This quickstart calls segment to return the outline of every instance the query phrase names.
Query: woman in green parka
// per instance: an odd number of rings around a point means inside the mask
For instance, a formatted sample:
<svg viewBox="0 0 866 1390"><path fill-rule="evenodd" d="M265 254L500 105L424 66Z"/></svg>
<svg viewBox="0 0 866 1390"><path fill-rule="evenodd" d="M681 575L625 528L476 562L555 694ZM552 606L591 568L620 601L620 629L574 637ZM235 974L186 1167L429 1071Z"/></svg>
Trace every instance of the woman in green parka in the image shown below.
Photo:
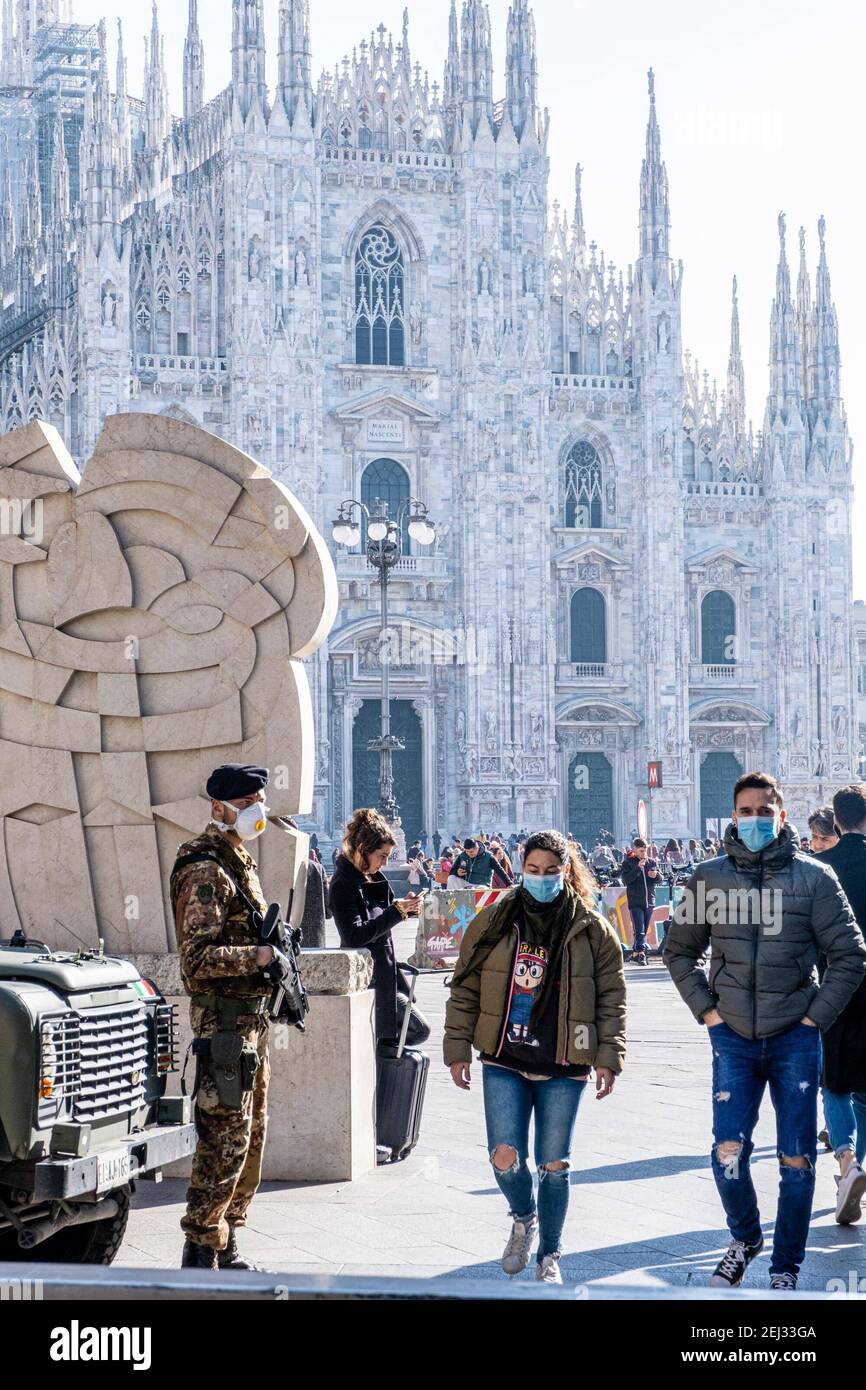
<svg viewBox="0 0 866 1390"><path fill-rule="evenodd" d="M610 1095L625 1055L625 986L622 949L615 931L595 909L595 887L587 870L561 833L541 830L526 839L522 883L477 915L464 937L446 1012L444 1059L458 1088L469 1090L473 1044L480 1056L489 1153L497 1182L509 1204L513 1227L500 1263L511 1277L528 1266L537 1236L536 1278L545 1283L561 1284L560 1243L568 1205L570 1154L577 1111L594 1068L597 1100ZM528 1165L530 1117L534 1116L534 1155L539 1178L537 1202Z"/></svg>

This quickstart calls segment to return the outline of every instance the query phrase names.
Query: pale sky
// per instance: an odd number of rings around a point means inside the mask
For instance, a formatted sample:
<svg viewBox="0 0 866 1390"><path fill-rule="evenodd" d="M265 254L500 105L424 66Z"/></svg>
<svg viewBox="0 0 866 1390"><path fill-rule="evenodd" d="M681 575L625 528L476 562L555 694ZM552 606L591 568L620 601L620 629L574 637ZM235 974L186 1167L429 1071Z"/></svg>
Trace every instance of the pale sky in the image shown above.
<svg viewBox="0 0 866 1390"><path fill-rule="evenodd" d="M572 211L574 164L582 163L586 232L619 267L634 261L637 249L638 187L647 113L646 69L654 67L663 152L670 181L673 257L684 261L684 343L723 387L729 338L731 277L737 273L748 412L760 430L768 383L769 318L778 252L777 215L787 213L789 263L796 280L799 226L806 226L808 267L814 283L818 217L826 216L828 258L839 321L843 393L855 448L855 597L866 597L866 547L857 541L866 531L866 336L858 331L866 319L862 276L864 207L861 147L865 131L862 57L866 43L865 8L851 0L701 0L618 0L535 0L541 103L551 110L551 195ZM399 38L404 0L310 0L314 73L335 63L382 21ZM132 93L142 92L142 36L150 26L150 6L141 0L72 0L78 22L108 18L112 51L117 17L123 18ZM417 0L409 5L411 55L441 84L446 49L449 0ZM230 0L199 0L207 99L227 84L230 76ZM172 110L180 115L182 59L187 3L162 0L159 19L165 35ZM497 96L504 95L504 54L508 0L490 0ZM275 71L278 0L264 0L270 26L271 81Z"/></svg>

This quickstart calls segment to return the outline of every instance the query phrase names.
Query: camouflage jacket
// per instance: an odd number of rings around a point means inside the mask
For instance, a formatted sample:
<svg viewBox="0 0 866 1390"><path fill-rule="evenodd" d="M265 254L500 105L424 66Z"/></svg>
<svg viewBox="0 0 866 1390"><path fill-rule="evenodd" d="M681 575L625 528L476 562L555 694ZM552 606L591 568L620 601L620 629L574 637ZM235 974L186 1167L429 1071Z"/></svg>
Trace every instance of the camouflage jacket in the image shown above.
<svg viewBox="0 0 866 1390"><path fill-rule="evenodd" d="M233 847L212 822L203 834L179 846L177 857L206 853L220 861L203 860L173 870L170 885L183 984L188 994L217 992L230 997L264 996L270 987L255 962L258 943L249 922L248 908L237 895L235 884L265 913L266 907L255 862L242 846Z"/></svg>

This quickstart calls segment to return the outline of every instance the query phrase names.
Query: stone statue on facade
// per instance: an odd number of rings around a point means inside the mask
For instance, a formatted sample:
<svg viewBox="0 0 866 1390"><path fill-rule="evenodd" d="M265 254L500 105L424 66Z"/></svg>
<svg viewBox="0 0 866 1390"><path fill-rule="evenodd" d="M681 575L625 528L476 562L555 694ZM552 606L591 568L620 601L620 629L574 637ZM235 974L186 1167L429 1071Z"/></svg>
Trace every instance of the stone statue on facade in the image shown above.
<svg viewBox="0 0 866 1390"><path fill-rule="evenodd" d="M456 720L456 744L459 751L464 752L466 748L466 713L463 709L457 711Z"/></svg>
<svg viewBox="0 0 866 1390"><path fill-rule="evenodd" d="M485 717L486 721L486 745L489 751L496 751L498 740L498 721L496 712L493 710L488 710Z"/></svg>
<svg viewBox="0 0 866 1390"><path fill-rule="evenodd" d="M102 305L102 322L103 326L110 327L116 326L118 300L117 295L112 286L106 285L103 290Z"/></svg>
<svg viewBox="0 0 866 1390"><path fill-rule="evenodd" d="M410 306L409 313L409 318L410 330L412 341L415 346L419 346L422 340L423 323L421 302L415 299Z"/></svg>

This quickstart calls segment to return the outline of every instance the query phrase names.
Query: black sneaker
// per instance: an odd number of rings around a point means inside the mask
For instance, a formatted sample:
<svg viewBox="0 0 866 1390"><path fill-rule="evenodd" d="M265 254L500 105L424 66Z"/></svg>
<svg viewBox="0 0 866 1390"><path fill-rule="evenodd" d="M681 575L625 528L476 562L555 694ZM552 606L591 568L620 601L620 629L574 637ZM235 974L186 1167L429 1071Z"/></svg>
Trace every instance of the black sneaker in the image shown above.
<svg viewBox="0 0 866 1390"><path fill-rule="evenodd" d="M787 1272L778 1272L770 1274L770 1287L772 1291L789 1292L794 1292L797 1288L797 1277L793 1273Z"/></svg>
<svg viewBox="0 0 866 1390"><path fill-rule="evenodd" d="M764 1243L763 1235L756 1244L750 1245L738 1240L732 1240L710 1279L710 1287L737 1288L742 1283L748 1266L762 1251Z"/></svg>

